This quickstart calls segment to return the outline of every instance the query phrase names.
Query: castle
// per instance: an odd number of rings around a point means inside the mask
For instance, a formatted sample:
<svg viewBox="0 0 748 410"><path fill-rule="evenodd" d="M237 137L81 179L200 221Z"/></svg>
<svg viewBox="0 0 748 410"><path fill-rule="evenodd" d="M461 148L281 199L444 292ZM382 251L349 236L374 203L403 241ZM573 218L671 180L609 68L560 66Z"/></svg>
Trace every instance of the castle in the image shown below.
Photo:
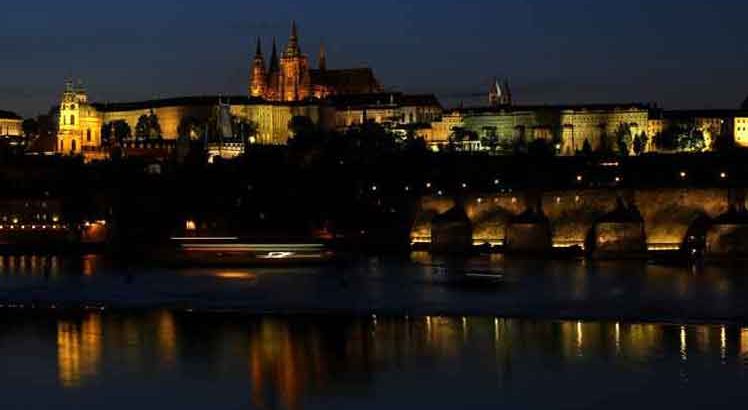
<svg viewBox="0 0 748 410"><path fill-rule="evenodd" d="M282 54L278 53L274 41L270 62L266 65L259 38L255 55L250 65L250 78L246 95L232 96L204 96L172 98L124 103L89 103L87 91L79 84L67 81L59 107L57 152L67 155L82 155L88 160L106 158L112 142L107 134L124 133L116 139L122 144L154 147L172 144L179 138L205 139L209 122L214 122L216 108L225 107L236 124L252 123L256 125L256 133L253 138L254 143L266 145L285 145L289 138L289 124L294 117L304 116L325 129L343 129L369 120L392 125L427 124L440 118L443 109L434 95L407 95L397 92L386 93L370 68L328 69L325 48L321 47L317 69L311 69L308 57L302 53L296 24L294 22L288 43ZM136 132L145 119L152 125L145 136Z"/></svg>
<svg viewBox="0 0 748 410"><path fill-rule="evenodd" d="M505 149L520 141L528 143L539 138L552 142L560 155L572 155L584 149L605 149L615 145L615 135L622 130L647 142L646 151L654 149L653 140L670 126L685 123L703 133L706 150L717 136L729 135L739 145L748 147L748 110L678 112L660 110L644 104L515 105L508 80L494 80L489 89L487 105L445 111L434 95L409 95L398 92L386 92L371 68L329 69L324 45L320 47L317 68L311 68L309 57L302 52L298 29L294 22L287 44L280 54L274 39L269 61L263 52L261 40L257 39L256 51L250 63L246 95L184 97L123 103L90 103L85 88L68 81L60 103L57 152L67 155L83 155L87 160L107 158L113 141L121 146L172 147L178 138L208 141L209 127L215 125L217 108L231 119L232 128L224 123L220 138L232 133L237 141L245 138L240 131L248 124L254 124L252 143L267 145L284 145L290 137L289 125L294 117L303 116L324 129L341 131L368 121L380 123L395 132L420 136L435 150L457 144L466 150ZM15 128L21 126L18 118L4 120Z"/></svg>

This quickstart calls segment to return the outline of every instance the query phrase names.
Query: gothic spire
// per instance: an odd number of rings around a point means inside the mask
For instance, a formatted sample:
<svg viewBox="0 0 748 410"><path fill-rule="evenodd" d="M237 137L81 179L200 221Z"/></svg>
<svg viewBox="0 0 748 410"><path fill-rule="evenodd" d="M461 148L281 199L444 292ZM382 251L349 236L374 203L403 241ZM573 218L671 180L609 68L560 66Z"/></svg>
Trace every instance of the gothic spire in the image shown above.
<svg viewBox="0 0 748 410"><path fill-rule="evenodd" d="M277 38L273 37L273 41L272 50L269 69L268 71L270 74L275 73L279 71L279 59L277 51L276 39Z"/></svg>
<svg viewBox="0 0 748 410"><path fill-rule="evenodd" d="M263 58L261 43L260 37L257 38L256 51L255 58Z"/></svg>
<svg viewBox="0 0 748 410"><path fill-rule="evenodd" d="M297 26L295 20L292 23L291 35L284 54L287 57L295 57L300 56L301 52L299 45L298 31Z"/></svg>
<svg viewBox="0 0 748 410"><path fill-rule="evenodd" d="M250 95L254 97L264 97L267 87L267 79L265 62L261 47L261 41L258 36L256 52L252 65L251 71L250 90ZM221 102L219 98L219 105Z"/></svg>

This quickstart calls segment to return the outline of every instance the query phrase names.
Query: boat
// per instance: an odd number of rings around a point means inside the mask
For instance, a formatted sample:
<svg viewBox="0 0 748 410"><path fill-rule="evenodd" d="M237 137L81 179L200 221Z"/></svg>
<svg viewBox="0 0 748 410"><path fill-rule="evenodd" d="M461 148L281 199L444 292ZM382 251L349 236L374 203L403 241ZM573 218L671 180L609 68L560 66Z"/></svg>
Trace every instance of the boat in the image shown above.
<svg viewBox="0 0 748 410"><path fill-rule="evenodd" d="M271 241L249 240L237 237L172 237L170 245L163 256L166 261L178 264L193 266L274 266L302 265L326 263L332 261L334 257L334 253L328 245L320 241L304 241L300 240L280 241Z"/></svg>
<svg viewBox="0 0 748 410"><path fill-rule="evenodd" d="M493 271L461 268L451 268L444 266L434 266L433 272L436 282L454 286L471 286L488 287L500 285L506 283L505 276L503 273Z"/></svg>

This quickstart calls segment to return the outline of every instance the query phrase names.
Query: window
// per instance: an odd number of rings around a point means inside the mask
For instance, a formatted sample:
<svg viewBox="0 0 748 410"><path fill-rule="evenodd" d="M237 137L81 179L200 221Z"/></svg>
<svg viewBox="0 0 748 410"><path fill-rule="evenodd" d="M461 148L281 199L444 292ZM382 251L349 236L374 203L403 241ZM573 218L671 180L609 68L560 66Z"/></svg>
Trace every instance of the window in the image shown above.
<svg viewBox="0 0 748 410"><path fill-rule="evenodd" d="M87 136L87 142L91 142L91 130L89 129L87 129L86 138Z"/></svg>
<svg viewBox="0 0 748 410"><path fill-rule="evenodd" d="M73 140L71 142L71 151L74 152L76 151L76 142L77 141Z"/></svg>
<svg viewBox="0 0 748 410"><path fill-rule="evenodd" d="M76 116L72 115L70 117L70 125L75 125L75 117Z"/></svg>

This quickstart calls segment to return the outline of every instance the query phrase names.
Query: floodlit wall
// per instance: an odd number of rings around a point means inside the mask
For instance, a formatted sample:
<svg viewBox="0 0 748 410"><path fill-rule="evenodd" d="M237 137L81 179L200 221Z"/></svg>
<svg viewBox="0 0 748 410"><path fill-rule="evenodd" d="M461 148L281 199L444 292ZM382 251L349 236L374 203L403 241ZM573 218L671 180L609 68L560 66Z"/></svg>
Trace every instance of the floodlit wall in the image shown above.
<svg viewBox="0 0 748 410"><path fill-rule="evenodd" d="M726 189L678 189L669 188L635 190L632 197L644 220L647 243L650 248L672 248L680 245L686 237L689 228L700 216L716 217L728 211L728 194ZM597 220L615 209L618 192L611 190L580 190L578 191L548 192L543 195L543 210L550 220L554 246L583 245ZM519 214L526 209L524 196L521 192L485 195L474 195L465 201L466 212L473 223L475 243L504 243L507 225L511 217ZM429 242L431 233L430 221L433 217L450 209L455 204L451 199L442 197L426 197L421 200L421 210L416 216L411 236L414 242Z"/></svg>

